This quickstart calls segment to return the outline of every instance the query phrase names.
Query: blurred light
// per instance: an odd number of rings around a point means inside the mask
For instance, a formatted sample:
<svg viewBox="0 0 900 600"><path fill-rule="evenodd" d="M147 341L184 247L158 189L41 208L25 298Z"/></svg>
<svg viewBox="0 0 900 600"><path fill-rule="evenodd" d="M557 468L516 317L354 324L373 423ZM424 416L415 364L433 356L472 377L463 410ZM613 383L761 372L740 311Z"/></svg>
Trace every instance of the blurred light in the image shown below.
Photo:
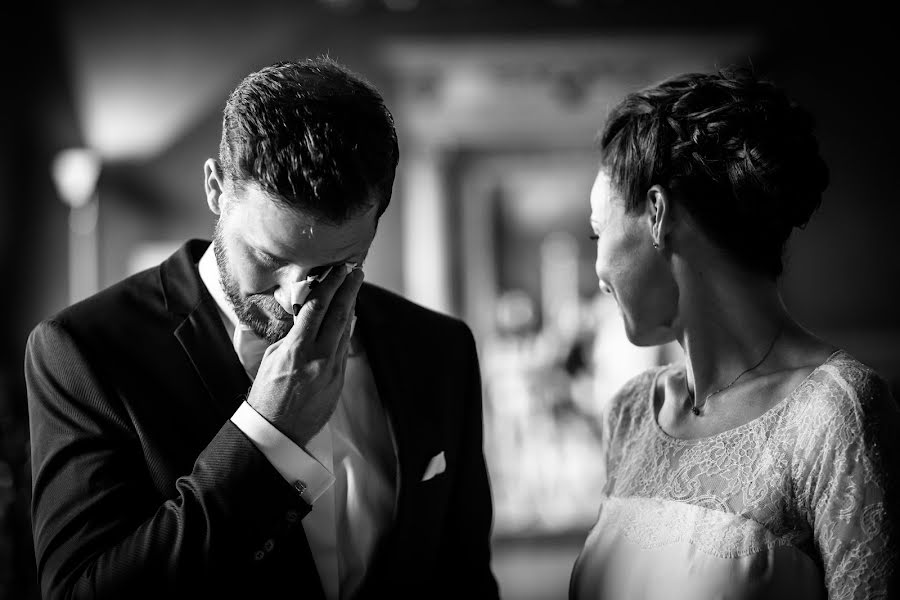
<svg viewBox="0 0 900 600"><path fill-rule="evenodd" d="M58 195L69 206L73 208L79 208L84 206L90 201L95 189L101 166L100 158L93 150L86 148L71 148L60 151L52 161L51 170L52 176Z"/></svg>
<svg viewBox="0 0 900 600"><path fill-rule="evenodd" d="M83 237L95 235L99 219L99 203L95 201L91 201L81 206L74 207L70 214L70 221L69 219L70 230L74 235Z"/></svg>
<svg viewBox="0 0 900 600"><path fill-rule="evenodd" d="M500 330L505 332L522 333L531 329L536 324L536 313L533 299L524 290L511 290L502 294L497 300L496 315L497 325Z"/></svg>
<svg viewBox="0 0 900 600"><path fill-rule="evenodd" d="M69 208L68 257L69 266L68 277L70 303L75 303L93 294L98 290L99 276L97 231L99 204L96 195L96 186L101 167L101 158L92 148L70 148L60 151L51 162L51 174L59 197Z"/></svg>
<svg viewBox="0 0 900 600"><path fill-rule="evenodd" d="M183 242L182 240L154 240L137 242L133 246L127 261L127 267L126 271L128 275L132 275L149 268L157 266L166 259L180 247Z"/></svg>
<svg viewBox="0 0 900 600"><path fill-rule="evenodd" d="M406 162L402 184L404 197L415 198L415 202L404 202L402 219L403 227L403 246L408 249L403 258L404 290L407 296L426 307L442 312L451 312L451 295L449 287L449 261L447 249L450 244L446 224L446 213L447 199L443 176L445 167L434 153L424 149L418 151Z"/></svg>
<svg viewBox="0 0 900 600"><path fill-rule="evenodd" d="M566 231L556 231L547 235L542 242L540 249L541 259L540 272L543 325L553 330L571 336L577 327L577 319L573 318L572 309L579 304L578 285L578 245L573 236Z"/></svg>
<svg viewBox="0 0 900 600"><path fill-rule="evenodd" d="M219 121L228 90L259 65L260 54L267 55L291 48L315 20L297 18L308 14L307 2L278 3L278 10L243 11L238 18L211 18L203 2L59 2L58 6L73 106L84 144L98 153L105 163L153 160L183 141L190 143L202 128L212 126L216 113ZM216 4L220 17L238 6L233 3Z"/></svg>

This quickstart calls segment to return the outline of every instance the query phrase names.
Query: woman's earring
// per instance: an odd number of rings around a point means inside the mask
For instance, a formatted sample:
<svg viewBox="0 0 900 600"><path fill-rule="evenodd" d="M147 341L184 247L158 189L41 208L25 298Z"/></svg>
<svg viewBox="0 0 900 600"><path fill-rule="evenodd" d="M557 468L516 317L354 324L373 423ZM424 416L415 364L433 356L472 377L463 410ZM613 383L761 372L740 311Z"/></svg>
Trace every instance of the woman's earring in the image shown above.
<svg viewBox="0 0 900 600"><path fill-rule="evenodd" d="M654 249L659 249L659 243L657 242L653 242L653 245Z"/></svg>

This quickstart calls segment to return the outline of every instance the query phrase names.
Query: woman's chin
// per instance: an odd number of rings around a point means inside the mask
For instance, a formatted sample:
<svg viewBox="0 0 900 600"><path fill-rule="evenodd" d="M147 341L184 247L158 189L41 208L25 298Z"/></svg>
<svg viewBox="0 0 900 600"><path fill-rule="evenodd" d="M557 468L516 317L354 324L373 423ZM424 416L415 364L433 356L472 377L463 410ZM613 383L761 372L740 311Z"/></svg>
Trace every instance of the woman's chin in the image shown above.
<svg viewBox="0 0 900 600"><path fill-rule="evenodd" d="M669 327L663 326L638 328L626 320L625 327L626 338L635 346L646 347L661 345L668 343L676 339L673 331Z"/></svg>

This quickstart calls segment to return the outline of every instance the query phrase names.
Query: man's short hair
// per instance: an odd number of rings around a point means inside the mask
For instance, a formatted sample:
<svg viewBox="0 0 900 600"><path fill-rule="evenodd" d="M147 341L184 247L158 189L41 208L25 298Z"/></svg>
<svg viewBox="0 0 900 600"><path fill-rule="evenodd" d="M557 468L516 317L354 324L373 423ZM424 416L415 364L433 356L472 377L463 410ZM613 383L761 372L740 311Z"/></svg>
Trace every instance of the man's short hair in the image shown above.
<svg viewBox="0 0 900 600"><path fill-rule="evenodd" d="M279 62L248 75L231 93L225 106L219 158L226 180L239 187L254 183L286 204L330 222L339 223L378 204L378 216L386 209L390 200L399 152L393 118L381 95L370 83L329 57Z"/></svg>

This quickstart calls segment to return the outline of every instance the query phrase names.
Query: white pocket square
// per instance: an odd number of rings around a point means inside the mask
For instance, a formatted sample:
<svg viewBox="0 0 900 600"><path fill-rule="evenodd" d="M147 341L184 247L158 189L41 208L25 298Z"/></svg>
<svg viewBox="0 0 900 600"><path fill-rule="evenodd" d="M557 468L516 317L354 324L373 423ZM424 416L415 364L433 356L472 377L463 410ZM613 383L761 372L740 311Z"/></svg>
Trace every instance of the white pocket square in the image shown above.
<svg viewBox="0 0 900 600"><path fill-rule="evenodd" d="M442 473L446 470L446 462L444 452L441 451L431 459L427 467L421 480L423 482L427 481Z"/></svg>

